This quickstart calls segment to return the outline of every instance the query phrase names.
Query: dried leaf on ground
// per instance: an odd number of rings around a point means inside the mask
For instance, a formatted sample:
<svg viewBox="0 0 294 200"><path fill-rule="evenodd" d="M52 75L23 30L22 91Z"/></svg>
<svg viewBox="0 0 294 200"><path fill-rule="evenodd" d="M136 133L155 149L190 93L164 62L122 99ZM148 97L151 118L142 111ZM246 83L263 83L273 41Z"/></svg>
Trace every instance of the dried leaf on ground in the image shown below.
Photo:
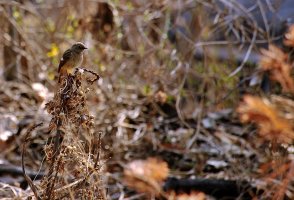
<svg viewBox="0 0 294 200"><path fill-rule="evenodd" d="M241 121L246 122L255 122L259 129L259 132L264 138L273 142L284 143L291 143L294 138L294 131L292 123L283 116L280 116L279 112L272 103L265 99L262 99L258 97L248 95L244 97L244 102L238 107L237 112L239 112Z"/></svg>
<svg viewBox="0 0 294 200"><path fill-rule="evenodd" d="M262 69L262 70L271 72L270 73L271 79L280 83L284 91L294 93L294 84L293 79L290 74L291 74L291 65L287 62L288 60L288 55L283 52L282 50L277 47L273 45L269 45L269 49L268 50L264 49L261 49L262 56L260 61L260 65Z"/></svg>
<svg viewBox="0 0 294 200"><path fill-rule="evenodd" d="M125 178L125 182L128 186L136 189L137 191L142 192L148 192L146 193L157 195L161 193L161 186L160 186L164 179L166 179L168 175L169 171L168 167L166 163L155 158L149 158L146 160L136 160L132 162L127 165L124 171Z"/></svg>

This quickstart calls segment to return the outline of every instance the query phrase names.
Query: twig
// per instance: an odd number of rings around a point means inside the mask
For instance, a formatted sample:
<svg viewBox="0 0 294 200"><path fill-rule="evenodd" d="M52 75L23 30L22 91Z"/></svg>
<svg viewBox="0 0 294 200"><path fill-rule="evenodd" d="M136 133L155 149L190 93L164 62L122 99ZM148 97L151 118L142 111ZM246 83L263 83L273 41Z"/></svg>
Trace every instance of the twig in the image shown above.
<svg viewBox="0 0 294 200"><path fill-rule="evenodd" d="M97 166L99 161L100 161L101 149L101 132L97 133L99 134L98 139L98 150L96 158L94 162L95 164L94 163L94 168L95 170Z"/></svg>
<svg viewBox="0 0 294 200"><path fill-rule="evenodd" d="M22 154L21 156L22 160L21 164L22 162L22 169L24 177L28 183L33 192L35 197L36 197L36 199L40 200L41 198L39 197L37 189L30 177L26 174L24 163L25 150L27 142L29 141L29 136L31 133L33 131L38 127L42 125L44 123L40 123L36 125L35 125L28 129L26 133L24 142L22 148Z"/></svg>
<svg viewBox="0 0 294 200"><path fill-rule="evenodd" d="M75 73L75 74L79 71L77 70L82 70L91 74L97 77L92 80L87 80L87 83L88 81L91 85L92 84L96 81L100 79L100 75L93 71L85 68L76 68Z"/></svg>
<svg viewBox="0 0 294 200"><path fill-rule="evenodd" d="M48 182L46 190L46 193L47 199L51 199L52 192L54 187L56 178L57 178L59 166L60 166L61 158L58 159L56 169L55 168L56 159L60 153L61 148L60 147L60 139L61 141L63 131L61 130L61 126L62 124L59 119L57 123L57 128L56 135L54 139L54 145L52 161L48 174ZM55 173L53 176L54 171L55 169ZM54 179L51 181L52 177Z"/></svg>
<svg viewBox="0 0 294 200"><path fill-rule="evenodd" d="M86 180L85 176L84 178L81 178L69 184L55 190L56 194L57 193L63 192L62 191L73 187L76 186Z"/></svg>
<svg viewBox="0 0 294 200"><path fill-rule="evenodd" d="M14 176L17 175L23 175L23 169L21 167L13 165L1 164L0 165L0 174L10 174ZM27 171L26 172L27 176L29 176L31 178L38 179L42 178L45 174L42 170L41 172L39 171L37 172L29 170Z"/></svg>
<svg viewBox="0 0 294 200"><path fill-rule="evenodd" d="M185 120L180 107L181 96L181 92L187 79L188 69L190 68L190 64L186 63L185 64L185 71L184 76L180 85L178 89L178 93L176 99L176 110L179 117L179 118L184 125L188 128L192 128L191 127Z"/></svg>

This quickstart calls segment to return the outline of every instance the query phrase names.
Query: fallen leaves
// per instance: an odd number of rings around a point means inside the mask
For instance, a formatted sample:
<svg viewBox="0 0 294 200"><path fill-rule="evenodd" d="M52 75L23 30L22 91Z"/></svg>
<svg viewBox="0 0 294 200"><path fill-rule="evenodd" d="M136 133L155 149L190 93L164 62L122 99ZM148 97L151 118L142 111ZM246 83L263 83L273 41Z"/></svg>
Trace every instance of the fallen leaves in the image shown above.
<svg viewBox="0 0 294 200"><path fill-rule="evenodd" d="M126 185L135 189L140 192L145 192L154 195L158 196L161 192L161 183L167 178L169 171L168 167L166 163L155 158L148 158L146 161L142 160L136 160L128 164L124 171Z"/></svg>
<svg viewBox="0 0 294 200"><path fill-rule="evenodd" d="M282 50L277 47L273 45L269 45L269 49L261 49L261 52L262 56L260 62L260 66L263 71L267 71L270 73L270 77L271 79L280 83L284 91L294 93L294 84L293 79L290 74L291 74L291 66L288 62L288 55L283 52Z"/></svg>
<svg viewBox="0 0 294 200"><path fill-rule="evenodd" d="M267 140L274 142L282 143L286 143L290 144L294 138L294 130L293 125L290 121L280 114L279 110L268 100L257 97L246 95L242 104L238 107L237 111L240 115L241 122L253 122L258 126L260 135Z"/></svg>
<svg viewBox="0 0 294 200"><path fill-rule="evenodd" d="M149 158L146 160L136 160L131 162L125 167L124 171L125 181L126 185L134 189L139 192L144 192L152 196L162 196L169 200L204 200L206 195L202 192L197 191L193 191L189 194L178 194L173 191L167 193L162 190L162 186L163 182L167 177L169 173L169 169L167 163L163 161L159 160L155 158Z"/></svg>

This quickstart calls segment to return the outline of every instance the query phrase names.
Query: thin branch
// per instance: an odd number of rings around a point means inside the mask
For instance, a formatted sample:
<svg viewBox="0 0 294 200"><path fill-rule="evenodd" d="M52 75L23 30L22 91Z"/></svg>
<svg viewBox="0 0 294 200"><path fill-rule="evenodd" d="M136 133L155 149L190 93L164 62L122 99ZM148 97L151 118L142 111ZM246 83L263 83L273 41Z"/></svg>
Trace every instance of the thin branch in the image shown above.
<svg viewBox="0 0 294 200"><path fill-rule="evenodd" d="M40 123L36 125L35 125L28 129L26 133L24 142L23 143L22 150L22 154L21 156L22 160L21 164L22 162L22 169L24 177L28 183L33 192L35 197L37 198L35 199L41 200L41 198L39 197L37 189L30 177L26 174L24 162L25 151L27 142L29 141L29 137L32 131L33 131L38 127L42 125L44 123Z"/></svg>

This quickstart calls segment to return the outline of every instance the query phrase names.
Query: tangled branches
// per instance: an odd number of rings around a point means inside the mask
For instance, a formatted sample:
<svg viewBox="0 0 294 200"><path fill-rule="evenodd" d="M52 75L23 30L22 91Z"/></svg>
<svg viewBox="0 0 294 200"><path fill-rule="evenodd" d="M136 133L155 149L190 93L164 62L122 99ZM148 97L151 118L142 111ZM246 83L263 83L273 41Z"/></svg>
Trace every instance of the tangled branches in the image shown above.
<svg viewBox="0 0 294 200"><path fill-rule="evenodd" d="M42 199L55 199L68 196L75 198L80 197L88 199L95 198L104 199L104 193L100 181L100 171L102 170L100 160L100 143L101 137L100 133L95 134L94 125L94 117L90 115L86 103L86 94L91 91L83 82L83 75L85 71L95 76L93 80L87 80L87 84L92 84L99 79L99 75L89 70L83 69L76 69L75 73L64 78L61 83L59 88L56 92L54 98L45 105L48 112L52 117L49 127L49 130L56 133L50 144L45 147L46 159L49 165L49 171L47 175L43 180L42 185L43 190Z"/></svg>

